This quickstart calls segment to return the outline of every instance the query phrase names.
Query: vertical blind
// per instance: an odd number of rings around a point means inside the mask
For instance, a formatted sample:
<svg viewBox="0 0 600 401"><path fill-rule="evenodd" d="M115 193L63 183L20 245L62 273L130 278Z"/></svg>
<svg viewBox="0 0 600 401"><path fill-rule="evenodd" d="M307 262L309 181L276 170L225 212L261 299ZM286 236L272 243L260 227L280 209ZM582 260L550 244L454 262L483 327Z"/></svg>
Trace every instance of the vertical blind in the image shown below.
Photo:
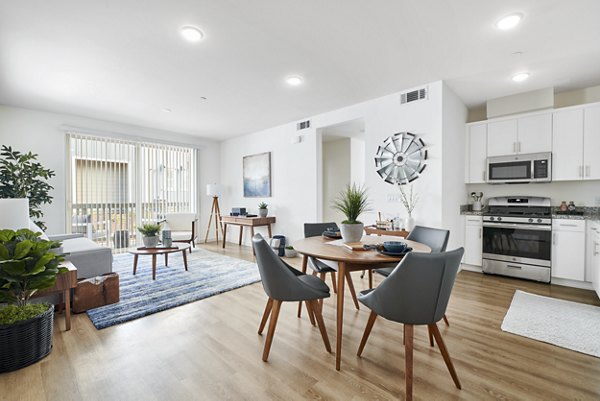
<svg viewBox="0 0 600 401"><path fill-rule="evenodd" d="M69 172L67 178L68 191L67 212L68 220L67 225L74 233L82 233L101 245L111 247L117 251L141 242L136 228L141 224L155 223L163 219L165 214L171 212L196 212L196 177L197 153L193 148L92 136L68 132L67 137L69 160Z"/></svg>

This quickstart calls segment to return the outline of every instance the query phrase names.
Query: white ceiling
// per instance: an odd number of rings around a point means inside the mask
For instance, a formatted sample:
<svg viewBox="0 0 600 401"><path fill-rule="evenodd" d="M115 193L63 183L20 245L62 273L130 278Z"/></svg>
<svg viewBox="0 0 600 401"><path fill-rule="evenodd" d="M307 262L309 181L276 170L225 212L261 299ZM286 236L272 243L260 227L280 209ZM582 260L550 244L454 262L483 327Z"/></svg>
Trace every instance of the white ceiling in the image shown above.
<svg viewBox="0 0 600 401"><path fill-rule="evenodd" d="M21 0L0 2L0 103L79 115L220 139L268 128L443 78L470 108L480 105L487 99L552 86L561 91L600 84L600 0L513 0L493 1L471 0L326 0L212 0ZM498 17L517 11L526 16L515 30L502 33L493 26ZM186 24L199 25L207 37L197 44L183 42L177 29ZM293 88L284 84L284 77L298 73L305 78L304 86ZM512 83L509 76L524 69L533 74L526 83ZM160 112L164 108L172 109L171 113Z"/></svg>

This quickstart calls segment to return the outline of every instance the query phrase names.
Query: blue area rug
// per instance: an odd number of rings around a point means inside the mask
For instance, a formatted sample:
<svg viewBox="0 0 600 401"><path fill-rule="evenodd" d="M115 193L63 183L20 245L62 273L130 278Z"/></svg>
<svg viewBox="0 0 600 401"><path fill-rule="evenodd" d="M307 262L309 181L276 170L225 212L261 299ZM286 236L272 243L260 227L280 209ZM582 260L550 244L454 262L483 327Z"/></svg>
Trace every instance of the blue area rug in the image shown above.
<svg viewBox="0 0 600 401"><path fill-rule="evenodd" d="M133 255L129 254L114 255L113 271L119 273L120 285L120 302L90 310L87 313L96 328L101 329L122 323L238 288L260 281L257 265L251 262L226 256L197 248L188 257L188 272L185 271L181 253L169 254L169 267L164 267L164 256L157 257L157 269L156 280L152 281L151 256L139 256L137 274L133 276Z"/></svg>

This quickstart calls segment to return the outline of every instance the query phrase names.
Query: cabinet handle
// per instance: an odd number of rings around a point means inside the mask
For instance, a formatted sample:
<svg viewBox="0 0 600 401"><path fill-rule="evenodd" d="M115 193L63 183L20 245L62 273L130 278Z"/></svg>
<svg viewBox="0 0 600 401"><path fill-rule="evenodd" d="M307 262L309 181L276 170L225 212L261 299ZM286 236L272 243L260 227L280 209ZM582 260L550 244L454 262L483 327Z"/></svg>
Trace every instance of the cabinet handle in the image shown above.
<svg viewBox="0 0 600 401"><path fill-rule="evenodd" d="M479 231L479 239L483 238L482 237L482 228L480 228Z"/></svg>
<svg viewBox="0 0 600 401"><path fill-rule="evenodd" d="M507 264L506 266L509 268L522 269L522 266L519 266Z"/></svg>
<svg viewBox="0 0 600 401"><path fill-rule="evenodd" d="M600 247L600 243L596 242L594 242L594 254L592 255L596 256L600 254L600 252L598 250L599 245Z"/></svg>
<svg viewBox="0 0 600 401"><path fill-rule="evenodd" d="M483 180L485 183L486 179L486 172L484 169L482 176L483 174Z"/></svg>
<svg viewBox="0 0 600 401"><path fill-rule="evenodd" d="M579 177L583 177L583 167L581 164L579 167L579 171L578 175Z"/></svg>
<svg viewBox="0 0 600 401"><path fill-rule="evenodd" d="M590 177L591 171L591 169L589 165L586 165L585 168L585 175L586 177Z"/></svg>
<svg viewBox="0 0 600 401"><path fill-rule="evenodd" d="M513 153L517 153L516 148L516 142L513 142Z"/></svg>
<svg viewBox="0 0 600 401"><path fill-rule="evenodd" d="M559 226L562 227L578 227L578 225L576 224L563 223L559 223Z"/></svg>
<svg viewBox="0 0 600 401"><path fill-rule="evenodd" d="M521 142L517 142L517 152L519 152L520 154L521 150Z"/></svg>
<svg viewBox="0 0 600 401"><path fill-rule="evenodd" d="M556 245L556 235L554 232L552 235L552 244L555 245Z"/></svg>

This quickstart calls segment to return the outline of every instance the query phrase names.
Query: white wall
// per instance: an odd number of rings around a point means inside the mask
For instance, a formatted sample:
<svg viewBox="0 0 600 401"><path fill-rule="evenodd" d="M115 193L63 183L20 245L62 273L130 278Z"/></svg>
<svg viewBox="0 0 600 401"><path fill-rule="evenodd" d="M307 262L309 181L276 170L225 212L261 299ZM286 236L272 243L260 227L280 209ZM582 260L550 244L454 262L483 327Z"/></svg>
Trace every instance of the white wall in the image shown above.
<svg viewBox="0 0 600 401"><path fill-rule="evenodd" d="M427 100L401 105L398 93L311 117L311 128L301 131L304 142L294 145L290 144L291 137L298 134L294 122L256 133L224 141L221 146L221 182L230 188L223 211L232 206L244 206L256 210L256 203L261 200L244 198L242 191L242 156L271 150L273 161L273 197L264 200L271 205L270 209L277 218L275 232L289 237L292 241L302 237L302 223L316 220L319 215L320 168L321 144L318 129L361 118L365 120L365 149L363 160L365 167L365 183L368 189L373 211L360 218L368 225L374 222L378 211L390 215L406 215L399 200L388 201L388 193L397 198L398 193L396 188L384 182L375 171L373 159L379 145L389 136L402 131L409 131L422 137L428 147L428 165L422 177L415 181L415 188L422 197L413 214L416 223L438 227L443 225L442 212L445 196L442 189L442 173L447 180L449 174L457 174L450 182L461 182L461 187L452 190L464 193L464 170L463 166L445 171L442 162L442 140L444 128L442 108L444 85L439 81L428 84L429 96ZM446 120L446 127L453 127L461 122L460 132L464 131L466 112L463 105L455 121L449 116ZM463 136L458 136L456 148L464 149ZM450 105L449 113L460 107ZM450 95L453 104L459 101Z"/></svg>
<svg viewBox="0 0 600 401"><path fill-rule="evenodd" d="M323 216L322 220L326 222L339 222L344 220L344 215L339 211L331 207L332 203L346 186L351 183L351 141L348 137L344 139L323 142L322 150L323 188Z"/></svg>
<svg viewBox="0 0 600 401"><path fill-rule="evenodd" d="M465 148L465 123L468 112L465 106L452 91L444 84L443 88L442 127L443 156L442 161L442 192L443 196L442 203L442 227L450 230L448 249L454 249L464 245L464 225L460 213L460 205L466 203L466 194L464 180Z"/></svg>
<svg viewBox="0 0 600 401"><path fill-rule="evenodd" d="M219 180L219 144L199 138L170 132L135 126L120 124L80 117L5 106L0 106L0 142L22 152L31 151L39 155L38 159L45 167L56 171L56 176L49 182L55 189L50 193L54 198L53 203L44 207L44 220L51 234L66 232L65 221L66 203L65 175L66 149L65 126L76 127L86 132L125 138L182 144L199 148L200 214L200 227L206 227L208 217L206 215L210 210L210 200L204 196L206 183Z"/></svg>

